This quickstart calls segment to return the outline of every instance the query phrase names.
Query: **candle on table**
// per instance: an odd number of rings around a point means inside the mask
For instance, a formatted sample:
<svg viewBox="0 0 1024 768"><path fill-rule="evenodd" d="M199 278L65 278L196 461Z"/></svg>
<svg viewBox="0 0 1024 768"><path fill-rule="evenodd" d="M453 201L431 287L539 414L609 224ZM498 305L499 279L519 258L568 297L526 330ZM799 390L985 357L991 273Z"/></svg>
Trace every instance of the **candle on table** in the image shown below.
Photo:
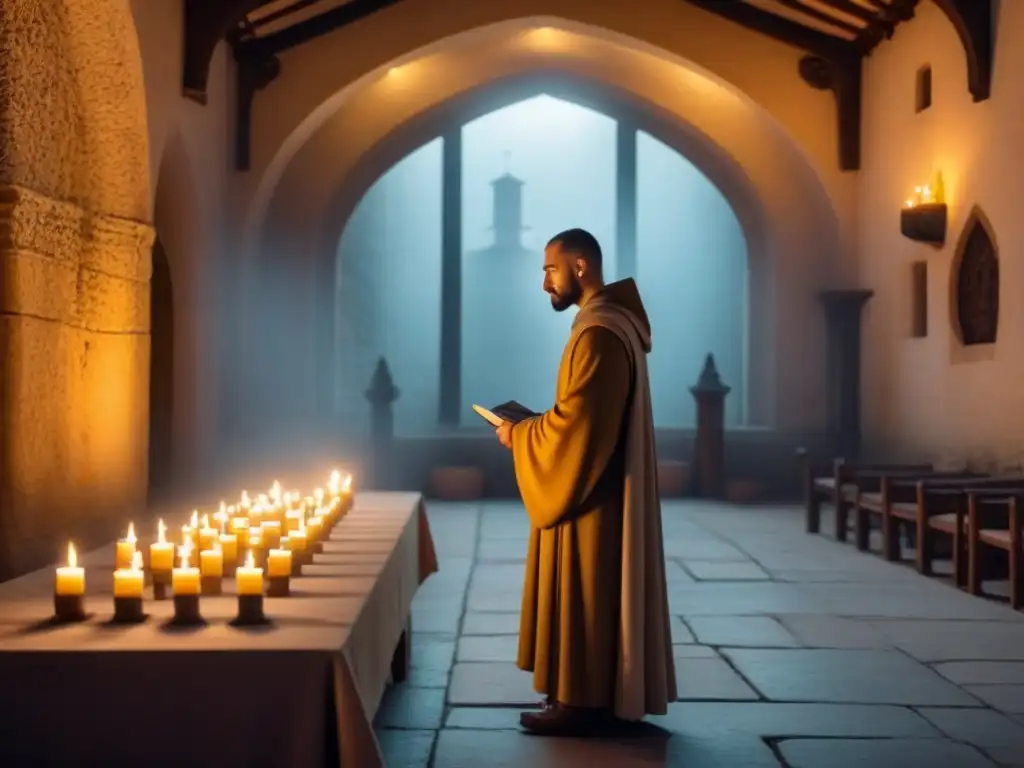
<svg viewBox="0 0 1024 768"><path fill-rule="evenodd" d="M205 594L220 594L222 590L222 581L224 568L223 553L218 547L200 551L199 565L200 563L201 592Z"/></svg>
<svg viewBox="0 0 1024 768"><path fill-rule="evenodd" d="M318 514L313 515L315 516L310 517L306 523L307 541L311 543L318 543L322 535L324 522L322 517Z"/></svg>
<svg viewBox="0 0 1024 768"><path fill-rule="evenodd" d="M149 549L150 567L152 575L154 599L159 600L167 599L167 589L170 584L175 558L175 546L166 540L166 526L161 518L158 522L158 540L151 544Z"/></svg>
<svg viewBox="0 0 1024 768"><path fill-rule="evenodd" d="M238 562L238 537L234 534L226 533L222 533L219 538L218 543L223 555L224 570L226 574L230 574L236 569Z"/></svg>
<svg viewBox="0 0 1024 768"><path fill-rule="evenodd" d="M236 619L236 624L248 625L265 623L266 619L263 610L263 569L256 567L251 551L244 565L238 568L236 575L236 582L238 594L238 615Z"/></svg>
<svg viewBox="0 0 1024 768"><path fill-rule="evenodd" d="M210 525L210 520L208 515L203 515L199 532L198 548L202 551L211 549L219 534L218 530Z"/></svg>
<svg viewBox="0 0 1024 768"><path fill-rule="evenodd" d="M289 533L299 528L305 516L304 510L299 509L288 509L286 512L286 529Z"/></svg>
<svg viewBox="0 0 1024 768"><path fill-rule="evenodd" d="M56 618L60 621L80 621L86 618L84 606L85 580L85 569L77 565L77 554L73 543L68 544L68 562L66 566L58 567L56 571L54 590L54 606Z"/></svg>
<svg viewBox="0 0 1024 768"><path fill-rule="evenodd" d="M290 578L292 571L293 564L292 552L285 549L271 549L267 556L267 574L270 582L268 592L273 597L287 596L290 591Z"/></svg>
<svg viewBox="0 0 1024 768"><path fill-rule="evenodd" d="M130 568L115 570L114 575L113 591L114 595L114 621L120 623L132 623L139 622L145 619L143 608L144 573L141 552L135 552Z"/></svg>
<svg viewBox="0 0 1024 768"><path fill-rule="evenodd" d="M307 554L308 542L308 534L307 529L303 523L298 529L289 533L288 538L289 547L300 561L305 560Z"/></svg>
<svg viewBox="0 0 1024 768"><path fill-rule="evenodd" d="M264 520L261 525L263 546L268 549L277 547L280 542L282 535L282 527L280 521L276 520Z"/></svg>
<svg viewBox="0 0 1024 768"><path fill-rule="evenodd" d="M181 557L181 567L174 569L172 573L172 584L175 613L173 621L177 624L192 625L203 622L199 609L199 597L201 590L201 583L200 570L190 566L190 556L192 551L190 545L186 545L182 548Z"/></svg>
<svg viewBox="0 0 1024 768"><path fill-rule="evenodd" d="M136 549L137 540L134 529L133 523L130 523L125 537L117 541L116 546L115 569L126 569L130 568Z"/></svg>

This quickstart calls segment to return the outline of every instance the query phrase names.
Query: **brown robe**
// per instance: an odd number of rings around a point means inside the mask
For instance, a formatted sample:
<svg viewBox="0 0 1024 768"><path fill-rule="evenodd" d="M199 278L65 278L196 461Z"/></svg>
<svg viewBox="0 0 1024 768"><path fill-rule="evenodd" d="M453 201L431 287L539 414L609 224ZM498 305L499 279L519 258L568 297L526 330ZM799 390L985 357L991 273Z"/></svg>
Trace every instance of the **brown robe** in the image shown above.
<svg viewBox="0 0 1024 768"><path fill-rule="evenodd" d="M649 391L645 357L650 348L649 324L633 280L611 284L580 310L561 360L555 405L545 413L516 425L511 432L517 481L531 524L520 626L518 667L534 673L534 689L566 705L613 708L620 718L635 720L648 713L663 714L676 695L671 649Z"/></svg>

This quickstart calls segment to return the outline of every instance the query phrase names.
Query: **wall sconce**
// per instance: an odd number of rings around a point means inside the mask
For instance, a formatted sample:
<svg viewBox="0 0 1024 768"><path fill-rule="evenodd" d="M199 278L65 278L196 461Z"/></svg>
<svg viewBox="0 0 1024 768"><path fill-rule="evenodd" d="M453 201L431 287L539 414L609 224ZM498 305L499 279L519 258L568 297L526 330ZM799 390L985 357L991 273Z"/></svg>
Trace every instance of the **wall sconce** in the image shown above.
<svg viewBox="0 0 1024 768"><path fill-rule="evenodd" d="M937 196L930 185L915 188L914 196L906 201L901 211L901 233L909 239L938 246L944 245L947 228L947 204L942 200L941 185Z"/></svg>

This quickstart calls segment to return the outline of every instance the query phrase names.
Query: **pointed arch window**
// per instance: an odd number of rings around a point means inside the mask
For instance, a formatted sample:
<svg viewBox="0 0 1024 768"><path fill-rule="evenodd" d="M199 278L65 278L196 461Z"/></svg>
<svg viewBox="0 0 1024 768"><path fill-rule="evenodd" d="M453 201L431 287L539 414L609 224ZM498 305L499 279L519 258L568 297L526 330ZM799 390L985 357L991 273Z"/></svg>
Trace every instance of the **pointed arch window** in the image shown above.
<svg viewBox="0 0 1024 768"><path fill-rule="evenodd" d="M980 210L976 209L968 219L961 241L961 249L954 273L955 326L962 344L966 346L989 344L995 343L998 329L999 299L999 264L994 240Z"/></svg>

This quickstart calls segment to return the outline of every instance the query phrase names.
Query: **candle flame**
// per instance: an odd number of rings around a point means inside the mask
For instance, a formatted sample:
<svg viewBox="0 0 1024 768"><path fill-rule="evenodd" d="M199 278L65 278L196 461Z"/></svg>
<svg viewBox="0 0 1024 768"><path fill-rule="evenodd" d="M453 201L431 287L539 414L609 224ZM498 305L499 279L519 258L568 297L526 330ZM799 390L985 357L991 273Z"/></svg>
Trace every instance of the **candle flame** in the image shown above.
<svg viewBox="0 0 1024 768"><path fill-rule="evenodd" d="M76 550L73 544L69 542L68 547L68 567L74 568L77 567L77 555Z"/></svg>
<svg viewBox="0 0 1024 768"><path fill-rule="evenodd" d="M125 540L134 544L137 540L134 528L134 524L130 522Z"/></svg>
<svg viewBox="0 0 1024 768"><path fill-rule="evenodd" d="M202 528L207 529L210 527L209 522L209 515L205 514L202 517Z"/></svg>
<svg viewBox="0 0 1024 768"><path fill-rule="evenodd" d="M250 506L251 502L249 495L246 490L242 490L240 500L241 505L246 506Z"/></svg>
<svg viewBox="0 0 1024 768"><path fill-rule="evenodd" d="M246 558L244 567L249 569L255 568L255 561L254 556L252 550L249 550Z"/></svg>
<svg viewBox="0 0 1024 768"><path fill-rule="evenodd" d="M181 569L188 569L189 567L190 552L187 550L183 550L181 554Z"/></svg>
<svg viewBox="0 0 1024 768"><path fill-rule="evenodd" d="M226 514L227 506L225 500L220 500L218 514L222 515Z"/></svg>
<svg viewBox="0 0 1024 768"><path fill-rule="evenodd" d="M158 519L158 544L166 544L166 527L162 519Z"/></svg>
<svg viewBox="0 0 1024 768"><path fill-rule="evenodd" d="M319 487L314 490L314 498L318 506L322 501L324 497L324 492L323 488Z"/></svg>
<svg viewBox="0 0 1024 768"><path fill-rule="evenodd" d="M193 510L190 519L190 527L194 529L198 527L199 523L199 516L197 510Z"/></svg>
<svg viewBox="0 0 1024 768"><path fill-rule="evenodd" d="M137 551L133 555L131 565L131 570L137 572L143 571L143 560L141 552Z"/></svg>

